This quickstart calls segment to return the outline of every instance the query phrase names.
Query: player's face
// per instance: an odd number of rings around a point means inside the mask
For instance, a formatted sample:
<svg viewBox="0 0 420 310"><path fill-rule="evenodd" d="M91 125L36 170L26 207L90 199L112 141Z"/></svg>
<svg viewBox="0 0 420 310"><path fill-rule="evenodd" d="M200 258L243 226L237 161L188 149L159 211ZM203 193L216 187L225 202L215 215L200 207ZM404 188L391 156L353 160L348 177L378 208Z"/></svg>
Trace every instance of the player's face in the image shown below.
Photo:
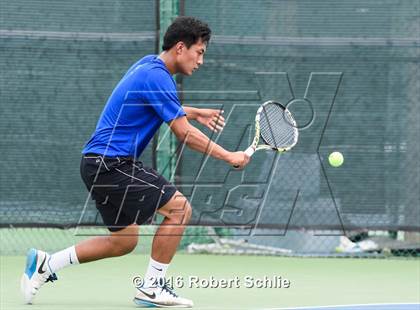
<svg viewBox="0 0 420 310"><path fill-rule="evenodd" d="M178 72L186 75L190 75L202 65L204 61L204 54L206 50L206 45L201 40L197 41L199 42L192 45L188 48L184 45L180 52L178 59Z"/></svg>

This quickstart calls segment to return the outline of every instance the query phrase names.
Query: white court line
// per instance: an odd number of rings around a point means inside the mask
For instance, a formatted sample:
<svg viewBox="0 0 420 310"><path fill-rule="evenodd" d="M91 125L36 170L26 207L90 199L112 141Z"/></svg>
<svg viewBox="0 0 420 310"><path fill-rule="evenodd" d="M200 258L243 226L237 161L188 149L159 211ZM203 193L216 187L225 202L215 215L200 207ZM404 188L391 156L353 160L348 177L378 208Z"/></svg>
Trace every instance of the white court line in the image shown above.
<svg viewBox="0 0 420 310"><path fill-rule="evenodd" d="M340 305L336 305L316 306L294 307L280 308L269 308L259 309L262 310L296 310L315 309L313 310L320 309L337 308L352 307L373 306L371 307L380 306L394 306L403 305L401 306L410 305L420 305L420 303L374 303L372 304L358 304Z"/></svg>

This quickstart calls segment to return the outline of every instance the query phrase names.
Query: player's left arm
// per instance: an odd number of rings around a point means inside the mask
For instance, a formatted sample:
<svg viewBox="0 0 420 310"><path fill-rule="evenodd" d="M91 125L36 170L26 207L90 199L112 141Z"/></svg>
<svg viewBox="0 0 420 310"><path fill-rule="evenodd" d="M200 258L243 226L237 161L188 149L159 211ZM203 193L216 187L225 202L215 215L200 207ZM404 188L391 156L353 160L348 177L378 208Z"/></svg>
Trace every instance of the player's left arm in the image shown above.
<svg viewBox="0 0 420 310"><path fill-rule="evenodd" d="M223 110L215 109L201 109L193 107L184 107L183 108L186 114L187 120L194 120L204 125L213 131L217 132L222 130L225 125L225 120L223 116Z"/></svg>

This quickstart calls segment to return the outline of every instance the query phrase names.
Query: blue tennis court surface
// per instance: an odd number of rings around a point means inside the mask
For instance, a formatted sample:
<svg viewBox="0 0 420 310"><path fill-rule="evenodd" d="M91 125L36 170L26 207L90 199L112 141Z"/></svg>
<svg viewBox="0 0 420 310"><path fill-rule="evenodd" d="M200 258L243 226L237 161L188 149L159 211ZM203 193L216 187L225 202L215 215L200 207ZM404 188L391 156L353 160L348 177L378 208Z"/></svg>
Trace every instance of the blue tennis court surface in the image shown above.
<svg viewBox="0 0 420 310"><path fill-rule="evenodd" d="M420 310L420 303L411 303L409 304L375 304L353 305L342 305L332 306L306 307L284 308L279 308L276 310L416 310ZM277 309L273 309L271 310L275 310Z"/></svg>

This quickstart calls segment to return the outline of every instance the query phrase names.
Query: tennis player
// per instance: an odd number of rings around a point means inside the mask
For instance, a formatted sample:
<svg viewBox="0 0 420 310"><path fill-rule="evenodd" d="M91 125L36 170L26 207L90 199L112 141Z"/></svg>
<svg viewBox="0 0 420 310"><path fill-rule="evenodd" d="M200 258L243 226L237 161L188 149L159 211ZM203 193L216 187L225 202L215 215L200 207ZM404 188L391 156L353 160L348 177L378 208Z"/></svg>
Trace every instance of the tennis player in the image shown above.
<svg viewBox="0 0 420 310"><path fill-rule="evenodd" d="M144 276L144 284L138 288L134 301L138 306L153 307L192 307L193 301L178 296L165 280L165 274L179 244L192 212L189 202L173 185L156 171L143 165L141 161L137 160L163 122L169 124L172 131L178 139L192 149L224 161L229 165L243 167L249 162L249 157L243 152L230 152L213 142L204 134L190 123L192 119L216 131L223 130L224 119L220 110L182 107L177 95L176 84L171 75L178 74L190 75L203 64L203 60L211 34L209 26L196 18L188 17L179 17L169 27L165 35L161 54L145 56L131 67L116 86L109 98L100 117L95 131L82 152L81 176L110 232L108 236L93 237L68 248L51 255L40 250L32 249L28 252L26 268L21 281L21 288L26 303L32 303L34 297L43 284L57 279L56 272L65 267L130 253L137 246L139 225L150 222L156 212L162 214L164 218L153 239L150 262Z"/></svg>

